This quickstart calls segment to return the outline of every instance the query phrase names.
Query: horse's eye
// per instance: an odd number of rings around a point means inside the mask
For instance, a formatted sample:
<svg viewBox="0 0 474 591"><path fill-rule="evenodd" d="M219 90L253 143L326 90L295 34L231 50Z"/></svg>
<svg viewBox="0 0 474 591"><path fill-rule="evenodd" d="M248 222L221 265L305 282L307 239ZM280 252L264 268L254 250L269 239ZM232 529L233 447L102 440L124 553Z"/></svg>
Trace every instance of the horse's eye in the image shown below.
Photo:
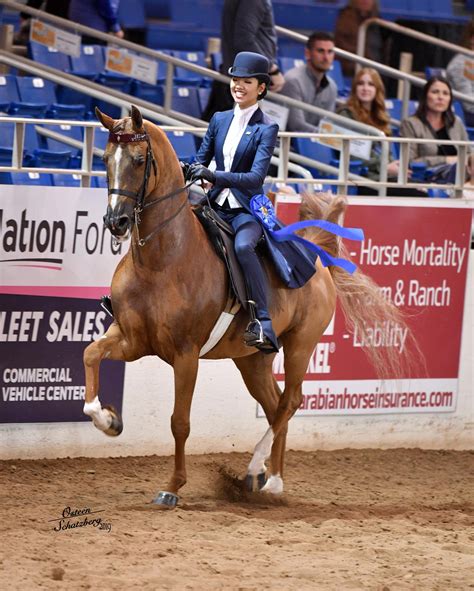
<svg viewBox="0 0 474 591"><path fill-rule="evenodd" d="M108 159L108 155L106 154L105 153L102 157L103 162L106 164L107 164Z"/></svg>
<svg viewBox="0 0 474 591"><path fill-rule="evenodd" d="M133 157L133 161L134 165L139 166L143 164L144 164L145 160L144 156L141 154L139 154Z"/></svg>

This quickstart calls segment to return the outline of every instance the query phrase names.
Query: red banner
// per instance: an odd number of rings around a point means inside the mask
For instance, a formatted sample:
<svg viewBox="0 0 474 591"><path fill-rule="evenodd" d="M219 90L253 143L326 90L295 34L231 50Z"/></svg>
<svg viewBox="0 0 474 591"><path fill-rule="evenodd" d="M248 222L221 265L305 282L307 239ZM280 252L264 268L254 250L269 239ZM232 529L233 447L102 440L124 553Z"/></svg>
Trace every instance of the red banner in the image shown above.
<svg viewBox="0 0 474 591"><path fill-rule="evenodd" d="M349 205L344 224L349 227L362 227L366 236L362 243L346 242L352 259L362 271L375 280L383 291L384 296L406 312L409 325L425 357L427 372L409 379L380 381L362 350L362 335L347 331L341 309L337 308L333 321L312 356L303 388L304 398L299 414L325 414L453 411L456 402L467 266L471 235L472 209L458 207L416 206L411 199L409 205L390 205L390 200L384 200L384 205ZM386 321L368 328L368 337L375 347L394 347L402 353L407 343L406 329ZM297 220L299 208L296 197L289 197L278 203L278 215L286 224ZM274 369L277 380L284 382L283 357L281 352L275 360Z"/></svg>

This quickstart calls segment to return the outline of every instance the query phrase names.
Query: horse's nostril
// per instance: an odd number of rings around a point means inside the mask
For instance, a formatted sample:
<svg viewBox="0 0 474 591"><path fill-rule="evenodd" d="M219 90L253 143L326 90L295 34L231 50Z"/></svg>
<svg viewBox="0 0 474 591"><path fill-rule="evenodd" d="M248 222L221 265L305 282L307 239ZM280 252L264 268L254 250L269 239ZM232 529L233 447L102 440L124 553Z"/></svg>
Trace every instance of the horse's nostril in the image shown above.
<svg viewBox="0 0 474 591"><path fill-rule="evenodd" d="M128 217L126 216L121 216L117 221L116 225L117 227L117 228L121 229L127 226L128 222Z"/></svg>

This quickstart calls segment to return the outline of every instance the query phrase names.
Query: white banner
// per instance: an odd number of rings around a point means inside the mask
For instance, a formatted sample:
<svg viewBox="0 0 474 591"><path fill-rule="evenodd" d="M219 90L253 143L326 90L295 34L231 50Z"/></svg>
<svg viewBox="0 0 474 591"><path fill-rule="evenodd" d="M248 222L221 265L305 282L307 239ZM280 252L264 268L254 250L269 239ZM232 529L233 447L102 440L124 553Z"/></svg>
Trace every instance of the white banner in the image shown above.
<svg viewBox="0 0 474 591"><path fill-rule="evenodd" d="M322 381L308 380L303 382L303 400L295 416L330 415L402 414L413 413L454 412L458 388L458 379L428 379L409 379L380 381L376 380L334 380ZM257 404L257 417L265 417L263 409ZM324 373L324 359L322 356L320 370ZM279 387L284 390L284 382L278 382Z"/></svg>
<svg viewBox="0 0 474 591"><path fill-rule="evenodd" d="M52 50L61 52L75 57L79 57L81 52L81 36L64 31L48 24L42 22L36 19L31 19L30 34L30 40L46 46Z"/></svg>
<svg viewBox="0 0 474 591"><path fill-rule="evenodd" d="M350 155L363 160L369 160L371 156L372 140L364 140L350 140ZM360 135L360 132L337 125L331 121L326 119L322 119L319 124L319 133L350 135ZM318 140L314 140L322 144L327 145L337 150L341 150L342 146L342 142L335 138L329 138L327 139L321 138Z"/></svg>
<svg viewBox="0 0 474 591"><path fill-rule="evenodd" d="M156 84L157 76L157 62L137 55L132 54L125 50L111 47L107 47L106 52L106 61L105 68L110 71L134 78L150 84Z"/></svg>
<svg viewBox="0 0 474 591"><path fill-rule="evenodd" d="M107 191L102 189L23 186L20 193L17 186L2 186L0 205L0 293L15 293L14 289L23 286L42 286L61 291L60 286L85 290L91 286L109 286L115 269L121 257L128 249L129 243L116 244L109 231L104 228L103 219L107 204Z"/></svg>

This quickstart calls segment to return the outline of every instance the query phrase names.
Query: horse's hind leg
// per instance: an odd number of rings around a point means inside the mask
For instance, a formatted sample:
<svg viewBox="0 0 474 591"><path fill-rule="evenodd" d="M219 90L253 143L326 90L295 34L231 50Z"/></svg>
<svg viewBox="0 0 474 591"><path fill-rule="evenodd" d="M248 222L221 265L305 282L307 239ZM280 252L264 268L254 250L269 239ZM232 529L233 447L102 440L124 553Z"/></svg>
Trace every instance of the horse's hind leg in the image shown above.
<svg viewBox="0 0 474 591"><path fill-rule="evenodd" d="M83 357L85 372L86 391L85 396L84 413L91 417L96 428L111 436L117 436L122 432L123 426L122 419L116 410L111 406L102 406L98 397L99 385L99 374L100 364L103 359L130 361L137 357L132 356L128 345L118 324L114 322L102 337L85 348Z"/></svg>
<svg viewBox="0 0 474 591"><path fill-rule="evenodd" d="M286 440L286 430L282 428L275 438L272 427L275 418L280 398L282 394L272 373L272 364L274 356L265 355L257 353L249 357L233 359L241 373L247 388L251 394L262 407L270 426L262 439L256 445L253 456L248 468L247 482L253 490L260 488L264 482L266 469L265 462L271 455L271 464L270 477L263 488L266 492L279 493L283 491L283 464Z"/></svg>

